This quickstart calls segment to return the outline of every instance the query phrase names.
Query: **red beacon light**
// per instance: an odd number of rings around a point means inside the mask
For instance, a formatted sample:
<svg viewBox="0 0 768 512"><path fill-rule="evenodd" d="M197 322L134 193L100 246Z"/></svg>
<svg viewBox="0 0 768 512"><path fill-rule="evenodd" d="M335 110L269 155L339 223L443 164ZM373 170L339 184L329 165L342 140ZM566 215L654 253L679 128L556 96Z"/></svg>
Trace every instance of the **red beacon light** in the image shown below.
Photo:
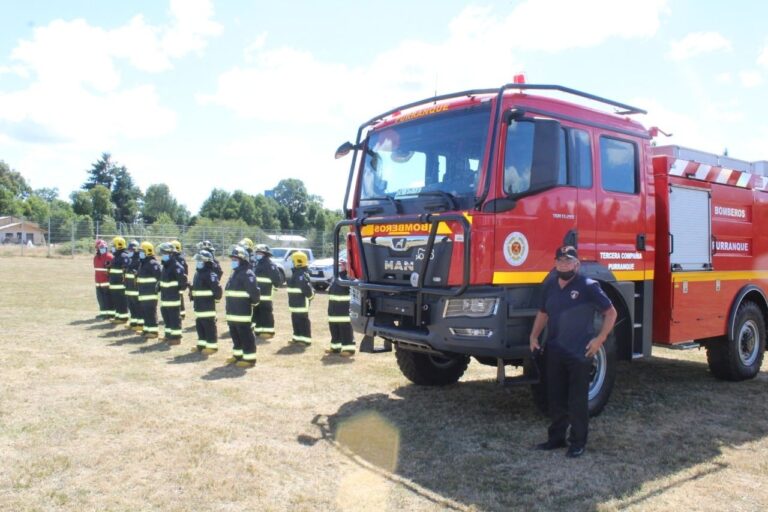
<svg viewBox="0 0 768 512"><path fill-rule="evenodd" d="M525 84L526 82L525 78L525 74L521 73L517 74L515 74L513 78L513 83L516 84Z"/></svg>

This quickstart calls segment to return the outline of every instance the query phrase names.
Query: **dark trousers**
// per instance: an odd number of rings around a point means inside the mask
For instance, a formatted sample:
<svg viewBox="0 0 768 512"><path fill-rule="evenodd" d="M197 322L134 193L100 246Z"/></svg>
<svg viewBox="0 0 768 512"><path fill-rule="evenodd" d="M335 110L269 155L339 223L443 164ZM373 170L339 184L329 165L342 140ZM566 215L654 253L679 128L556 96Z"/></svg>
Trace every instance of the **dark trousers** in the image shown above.
<svg viewBox="0 0 768 512"><path fill-rule="evenodd" d="M112 305L110 293L108 287L102 286L97 285L96 290L96 294L100 312L99 316L103 318L110 318L114 316L114 311Z"/></svg>
<svg viewBox="0 0 768 512"><path fill-rule="evenodd" d="M275 334L273 308L271 301L263 301L253 308L253 321L255 324L254 330L257 335L264 334Z"/></svg>
<svg viewBox="0 0 768 512"><path fill-rule="evenodd" d="M182 337L181 319L180 314L180 308L176 305L171 307L161 307L161 313L165 325L164 336L167 339L181 339Z"/></svg>
<svg viewBox="0 0 768 512"><path fill-rule="evenodd" d="M128 309L127 302L124 289L110 289L110 294L115 311L115 319L119 320L123 322L128 322Z"/></svg>
<svg viewBox="0 0 768 512"><path fill-rule="evenodd" d="M331 345L334 349L338 344L343 348L355 347L353 336L353 333L350 322L329 322L329 328L331 336Z"/></svg>
<svg viewBox="0 0 768 512"><path fill-rule="evenodd" d="M292 313L291 316L293 331L292 341L307 344L311 344L311 324L308 313Z"/></svg>
<svg viewBox="0 0 768 512"><path fill-rule="evenodd" d="M180 314L181 318L184 318L186 315L186 313L184 296L183 293L180 297L181 304L180 309Z"/></svg>
<svg viewBox="0 0 768 512"><path fill-rule="evenodd" d="M559 442L565 440L567 427L571 427L569 439L570 446L585 447L587 440L589 415L588 410L588 393L592 363L591 359L565 354L556 350L551 349L546 351L548 401L551 421L548 432L549 441Z"/></svg>
<svg viewBox="0 0 768 512"><path fill-rule="evenodd" d="M126 296L130 318L130 326L136 326L143 325L141 310L138 299L138 296Z"/></svg>
<svg viewBox="0 0 768 512"><path fill-rule="evenodd" d="M196 318L195 322L198 338L197 346L200 348L209 348L216 349L218 348L217 339L217 327L215 318Z"/></svg>
<svg viewBox="0 0 768 512"><path fill-rule="evenodd" d="M255 361L256 357L256 343L255 336L249 323L243 322L228 322L230 332L233 342L233 355L238 359L249 361Z"/></svg>
<svg viewBox="0 0 768 512"><path fill-rule="evenodd" d="M157 300L149 300L140 302L142 316L143 322L144 320L143 329L144 333L158 333L157 308Z"/></svg>

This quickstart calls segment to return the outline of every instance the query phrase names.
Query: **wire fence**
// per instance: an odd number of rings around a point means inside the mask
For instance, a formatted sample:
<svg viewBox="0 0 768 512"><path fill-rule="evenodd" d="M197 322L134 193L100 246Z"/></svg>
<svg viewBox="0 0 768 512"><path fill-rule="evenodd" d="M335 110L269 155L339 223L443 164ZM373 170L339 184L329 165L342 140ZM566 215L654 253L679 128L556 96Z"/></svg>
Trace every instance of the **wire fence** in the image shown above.
<svg viewBox="0 0 768 512"><path fill-rule="evenodd" d="M208 224L189 226L183 225L134 223L130 224L109 222L104 224L86 218L61 220L52 218L40 223L21 217L0 216L0 256L61 257L72 257L95 253L94 241L100 237L108 243L116 236L122 236L128 243L132 240L153 242L154 246L163 242L175 240L181 241L185 254L194 254L198 243L208 239L215 246L217 256L228 252L230 247L244 238L249 238L256 244L262 243L272 247L311 248L314 258L331 257L333 252L333 232L312 230L298 231L265 231L257 227Z"/></svg>

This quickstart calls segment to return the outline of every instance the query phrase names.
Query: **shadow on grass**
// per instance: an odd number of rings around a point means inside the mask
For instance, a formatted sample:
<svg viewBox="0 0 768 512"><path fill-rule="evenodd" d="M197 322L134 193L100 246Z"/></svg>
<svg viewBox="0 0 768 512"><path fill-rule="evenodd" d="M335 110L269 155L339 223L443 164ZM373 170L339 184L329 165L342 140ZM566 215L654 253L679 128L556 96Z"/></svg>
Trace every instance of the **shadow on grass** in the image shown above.
<svg viewBox="0 0 768 512"><path fill-rule="evenodd" d="M127 338L122 339L111 342L108 346L120 346L124 345L129 344L135 345L145 343L146 339L140 335L134 335L134 336Z"/></svg>
<svg viewBox="0 0 768 512"><path fill-rule="evenodd" d="M163 352L170 351L171 347L166 344L165 341L158 341L151 345L139 347L138 349L130 352L132 354L141 354L153 352Z"/></svg>
<svg viewBox="0 0 768 512"><path fill-rule="evenodd" d="M180 355L174 356L171 360L167 361L167 364L183 364L200 362L208 360L208 356L199 352L190 352Z"/></svg>
<svg viewBox="0 0 768 512"><path fill-rule="evenodd" d="M227 365L214 368L208 372L208 374L202 376L201 379L211 381L216 380L238 378L243 377L246 373L246 369L240 368L234 365Z"/></svg>
<svg viewBox="0 0 768 512"><path fill-rule="evenodd" d="M135 331L128 329L123 326L119 326L117 329L100 335L99 338L113 338L120 337L133 336L136 334Z"/></svg>
<svg viewBox="0 0 768 512"><path fill-rule="evenodd" d="M107 321L102 319L96 318L91 318L87 319L70 321L68 325L75 326L106 322L104 321Z"/></svg>
<svg viewBox="0 0 768 512"><path fill-rule="evenodd" d="M196 326L194 325L190 325L192 326L188 326L183 329L184 332L192 332L196 331Z"/></svg>
<svg viewBox="0 0 768 512"><path fill-rule="evenodd" d="M85 329L90 330L106 330L115 328L117 325L110 322L105 322L89 326Z"/></svg>
<svg viewBox="0 0 768 512"><path fill-rule="evenodd" d="M505 391L492 381L470 381L444 387L401 386L391 394L369 394L346 403L330 416L317 416L311 421L314 434L304 432L296 441L309 448L321 440L329 442L352 460L448 508L473 507L492 510L549 510L553 509L594 510L598 505L614 500L641 508L645 502L672 487L722 471L726 466L717 459L726 449L768 437L768 407L762 378L739 383L717 381L709 374L706 363L655 359L633 363L622 363L611 400L601 416L591 419L588 452L578 460L565 459L563 449L544 454L531 448L546 438L547 420L538 413L526 388Z"/></svg>
<svg viewBox="0 0 768 512"><path fill-rule="evenodd" d="M326 353L321 359L322 365L331 366L349 364L355 361L353 357L343 357L338 354L330 354Z"/></svg>
<svg viewBox="0 0 768 512"><path fill-rule="evenodd" d="M288 355L299 354L303 353L307 350L308 346L298 343L292 343L282 347L276 351L276 355Z"/></svg>

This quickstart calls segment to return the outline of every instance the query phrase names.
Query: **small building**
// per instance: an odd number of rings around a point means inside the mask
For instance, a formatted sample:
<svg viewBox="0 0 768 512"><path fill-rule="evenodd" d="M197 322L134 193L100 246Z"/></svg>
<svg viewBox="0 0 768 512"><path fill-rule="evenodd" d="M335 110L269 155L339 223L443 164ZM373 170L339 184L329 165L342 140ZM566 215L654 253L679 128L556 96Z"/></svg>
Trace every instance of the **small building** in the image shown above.
<svg viewBox="0 0 768 512"><path fill-rule="evenodd" d="M18 217L10 216L2 216L0 219L0 243L5 244L29 244L30 242L35 245L44 245L46 242L45 236L47 231L43 229L36 223Z"/></svg>

